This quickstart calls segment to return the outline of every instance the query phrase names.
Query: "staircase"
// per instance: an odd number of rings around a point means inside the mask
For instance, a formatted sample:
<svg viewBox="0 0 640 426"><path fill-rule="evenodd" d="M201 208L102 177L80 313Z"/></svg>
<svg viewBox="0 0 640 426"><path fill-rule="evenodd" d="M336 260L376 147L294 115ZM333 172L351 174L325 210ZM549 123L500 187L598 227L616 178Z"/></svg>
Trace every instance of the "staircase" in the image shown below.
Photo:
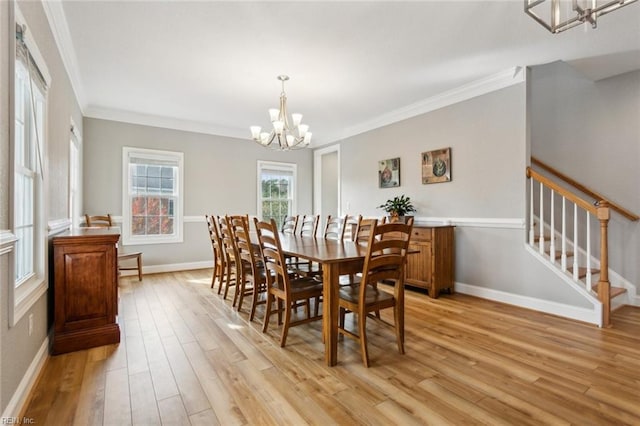
<svg viewBox="0 0 640 426"><path fill-rule="evenodd" d="M542 261L554 269L558 275L593 303L594 307L601 308L601 320L598 325L602 327L611 327L610 314L613 306L624 304L624 297L629 289L621 286L612 286L609 280L608 243L608 225L611 209L632 220L638 220L638 216L607 200L599 194L587 188L552 168L532 157L532 164L544 171L546 175L528 166L526 172L530 182L530 192L528 226L528 248ZM577 190L596 202L589 202L577 195ZM549 174L564 182L563 186L548 177Z"/></svg>

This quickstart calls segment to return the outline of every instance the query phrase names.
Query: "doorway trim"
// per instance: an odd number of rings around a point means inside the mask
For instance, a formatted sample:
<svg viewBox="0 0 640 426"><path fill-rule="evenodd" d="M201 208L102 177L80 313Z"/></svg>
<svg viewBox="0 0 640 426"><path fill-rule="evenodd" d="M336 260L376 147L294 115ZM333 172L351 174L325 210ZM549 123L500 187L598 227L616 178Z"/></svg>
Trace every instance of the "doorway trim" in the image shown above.
<svg viewBox="0 0 640 426"><path fill-rule="evenodd" d="M340 145L336 144L328 147L314 150L314 176L313 181L314 187L313 206L314 214L321 214L322 210L322 159L324 155L337 152L338 174L337 178L338 182L338 186L337 190L338 198L337 202L338 212L342 212L341 205L341 168Z"/></svg>

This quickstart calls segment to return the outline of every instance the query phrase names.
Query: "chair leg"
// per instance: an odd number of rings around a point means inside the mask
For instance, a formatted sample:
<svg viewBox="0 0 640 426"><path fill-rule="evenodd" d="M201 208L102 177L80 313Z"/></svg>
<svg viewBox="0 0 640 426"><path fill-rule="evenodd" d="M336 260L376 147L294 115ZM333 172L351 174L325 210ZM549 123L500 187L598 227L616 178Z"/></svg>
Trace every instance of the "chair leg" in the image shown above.
<svg viewBox="0 0 640 426"><path fill-rule="evenodd" d="M292 306L291 307L289 303L286 303L284 324L282 328L281 340L280 345L281 347L285 347L287 337L291 318L291 314Z"/></svg>
<svg viewBox="0 0 640 426"><path fill-rule="evenodd" d="M345 308L341 307L340 306L339 313L339 328L344 329L345 324L346 310ZM343 332L338 334L338 339L340 340L344 340L344 336Z"/></svg>
<svg viewBox="0 0 640 426"><path fill-rule="evenodd" d="M232 286L231 281L232 267L233 266L228 264L227 271L227 278L223 296L223 298L225 301L228 294L229 288ZM234 276L235 282L233 285L237 285L238 278L234 270Z"/></svg>
<svg viewBox="0 0 640 426"><path fill-rule="evenodd" d="M253 321L259 300L260 295L263 290L263 285L265 284L259 282L256 286L254 283L254 290L252 300L252 305L249 320Z"/></svg>
<svg viewBox="0 0 640 426"><path fill-rule="evenodd" d="M278 318L278 324L279 326L282 325L282 317L283 307L283 303L282 299L278 298L277 299Z"/></svg>
<svg viewBox="0 0 640 426"><path fill-rule="evenodd" d="M218 270L217 268L217 262L216 264L214 260L214 265L212 277L211 283L211 287L213 290L216 279Z"/></svg>
<svg viewBox="0 0 640 426"><path fill-rule="evenodd" d="M234 295L232 305L232 307L235 307L238 300L241 296L244 291L245 287L245 278L241 272L240 275L236 269L236 283Z"/></svg>
<svg viewBox="0 0 640 426"><path fill-rule="evenodd" d="M226 263L223 261L221 261L220 268L219 285L218 290L218 294L221 294L222 289L224 284L224 280L227 267L226 268Z"/></svg>
<svg viewBox="0 0 640 426"><path fill-rule="evenodd" d="M269 321L271 313L272 295L268 290L267 294L266 307L263 326L263 333L266 333L268 328Z"/></svg>
<svg viewBox="0 0 640 426"><path fill-rule="evenodd" d="M396 336L398 348L400 354L405 354L404 345L404 316L402 311L401 313L401 308L396 305L393 309L394 311L394 316L396 332Z"/></svg>
<svg viewBox="0 0 640 426"><path fill-rule="evenodd" d="M369 368L369 361L367 345L366 328L366 320L367 316L365 312L362 312L358 314L359 333L359 337L363 362L365 367Z"/></svg>
<svg viewBox="0 0 640 426"><path fill-rule="evenodd" d="M139 281L142 281L142 266L141 261L142 261L141 257L142 257L140 253L136 258L137 262L138 275Z"/></svg>

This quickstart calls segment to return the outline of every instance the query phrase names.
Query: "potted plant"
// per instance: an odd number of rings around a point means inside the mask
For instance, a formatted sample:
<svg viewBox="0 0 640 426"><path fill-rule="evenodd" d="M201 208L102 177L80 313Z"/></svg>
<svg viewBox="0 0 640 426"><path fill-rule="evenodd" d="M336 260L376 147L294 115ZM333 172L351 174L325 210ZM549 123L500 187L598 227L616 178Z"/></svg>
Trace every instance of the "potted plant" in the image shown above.
<svg viewBox="0 0 640 426"><path fill-rule="evenodd" d="M385 203L378 206L389 214L389 218L391 222L404 221L404 217L407 216L407 213L415 212L416 210L411 201L410 198L404 195L400 195L388 200Z"/></svg>

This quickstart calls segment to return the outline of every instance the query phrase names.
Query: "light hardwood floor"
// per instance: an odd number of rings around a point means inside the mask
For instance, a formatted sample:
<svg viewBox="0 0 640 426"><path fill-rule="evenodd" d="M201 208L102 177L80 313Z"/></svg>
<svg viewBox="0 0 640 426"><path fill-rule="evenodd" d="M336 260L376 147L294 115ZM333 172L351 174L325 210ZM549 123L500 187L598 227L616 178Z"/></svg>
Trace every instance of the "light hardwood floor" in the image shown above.
<svg viewBox="0 0 640 426"><path fill-rule="evenodd" d="M624 307L613 314L614 329L605 329L463 295L444 295L435 300L409 290L406 302L406 355L398 354L392 329L370 321L370 352L372 368L364 369L356 343L347 338L339 344L339 366L325 366L320 322L290 329L286 349L278 348L280 328L274 322L267 335L261 333L262 309L254 323L248 323L248 305L238 314L209 287L211 270L145 275L143 283L127 278L121 280L120 305L121 344L50 357L24 414L40 425L201 424L205 425L266 424L370 424L374 425L449 424L585 425L620 424L640 424L640 309Z"/></svg>

